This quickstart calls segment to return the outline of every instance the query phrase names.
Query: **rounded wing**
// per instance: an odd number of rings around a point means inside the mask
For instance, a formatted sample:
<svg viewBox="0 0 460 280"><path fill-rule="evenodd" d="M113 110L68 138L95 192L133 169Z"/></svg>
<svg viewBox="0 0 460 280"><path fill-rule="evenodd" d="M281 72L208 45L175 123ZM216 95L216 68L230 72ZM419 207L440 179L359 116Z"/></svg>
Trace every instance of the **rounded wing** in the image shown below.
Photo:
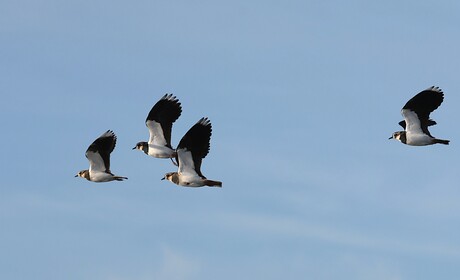
<svg viewBox="0 0 460 280"><path fill-rule="evenodd" d="M151 144L165 146L171 148L171 136L172 124L178 119L182 112L181 105L179 101L176 97L171 94L165 94L152 108L149 113L146 119L146 126L148 127L150 135L148 144Z"/></svg>
<svg viewBox="0 0 460 280"><path fill-rule="evenodd" d="M179 164L179 173L185 173L189 172L198 174L201 177L205 178L201 172L200 168L201 168L202 159L205 158L209 151L210 147L210 140L212 132L212 127L211 123L208 118L201 118L182 138L177 148L177 155L176 160Z"/></svg>
<svg viewBox="0 0 460 280"><path fill-rule="evenodd" d="M117 138L113 131L108 130L93 142L88 148L86 152L86 156L90 163L90 171L94 171L109 172L110 174L110 153L115 149L116 143Z"/></svg>
<svg viewBox="0 0 460 280"><path fill-rule="evenodd" d="M433 120L429 119L429 115L440 106L443 101L444 97L442 90L438 87L433 86L419 93L412 98L406 103L401 112L405 120L399 123L407 131L419 133L424 133L430 135L427 127L436 124Z"/></svg>

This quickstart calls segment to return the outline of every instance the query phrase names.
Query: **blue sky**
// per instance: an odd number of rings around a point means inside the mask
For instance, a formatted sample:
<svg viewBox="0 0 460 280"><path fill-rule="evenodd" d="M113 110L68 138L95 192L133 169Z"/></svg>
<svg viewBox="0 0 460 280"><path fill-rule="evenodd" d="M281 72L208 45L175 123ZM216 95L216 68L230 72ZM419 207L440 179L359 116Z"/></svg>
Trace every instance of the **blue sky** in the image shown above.
<svg viewBox="0 0 460 280"><path fill-rule="evenodd" d="M0 140L2 179L0 191L0 279L201 279L452 279L459 275L460 246L459 159L457 119L460 87L458 80L460 39L458 35L460 3L453 1L272 1L96 1L10 0L0 2L0 78L2 133ZM131 149L137 142L149 139L144 120L151 107L165 93L174 93L182 103L183 113L173 128L173 146L200 117L208 116L214 125L210 153L203 162L202 171L209 178L223 181L223 188L181 188L160 179L175 168L168 160L153 159ZM409 98L433 84L445 91L445 102L432 116L439 124L431 128L432 135L451 140L450 146L409 147L387 138L399 129L400 109ZM83 154L90 143L107 129L113 129L119 138L112 156L112 172L129 177L129 181L95 184L73 176L89 165Z"/></svg>

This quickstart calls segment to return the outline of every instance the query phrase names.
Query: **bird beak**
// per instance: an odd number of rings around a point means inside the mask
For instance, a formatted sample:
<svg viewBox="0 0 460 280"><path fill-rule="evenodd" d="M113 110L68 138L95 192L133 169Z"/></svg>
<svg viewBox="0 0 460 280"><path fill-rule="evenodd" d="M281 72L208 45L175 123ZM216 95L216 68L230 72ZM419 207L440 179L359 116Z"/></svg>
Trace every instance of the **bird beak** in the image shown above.
<svg viewBox="0 0 460 280"><path fill-rule="evenodd" d="M74 177L78 177L78 174L74 176Z"/></svg>
<svg viewBox="0 0 460 280"><path fill-rule="evenodd" d="M387 138L390 140L394 138L392 137Z"/></svg>
<svg viewBox="0 0 460 280"><path fill-rule="evenodd" d="M161 179L161 180L165 180L165 177L164 177L162 178Z"/></svg>
<svg viewBox="0 0 460 280"><path fill-rule="evenodd" d="M137 148L135 147L133 148L131 149L133 150Z"/></svg>

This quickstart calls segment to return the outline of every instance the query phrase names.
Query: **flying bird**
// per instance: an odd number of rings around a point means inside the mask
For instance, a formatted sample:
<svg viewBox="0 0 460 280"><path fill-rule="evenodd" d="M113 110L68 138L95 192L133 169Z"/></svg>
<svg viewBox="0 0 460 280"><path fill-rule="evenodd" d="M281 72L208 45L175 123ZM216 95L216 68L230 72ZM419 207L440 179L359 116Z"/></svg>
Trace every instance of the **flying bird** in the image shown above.
<svg viewBox="0 0 460 280"><path fill-rule="evenodd" d="M86 152L86 156L89 161L90 165L89 170L83 170L79 172L75 177L81 177L93 182L106 182L115 180L118 181L123 181L124 179L128 179L127 177L117 176L111 173L110 168L110 153L114 150L116 143L117 138L113 131L109 130L104 133L91 144L88 148Z"/></svg>
<svg viewBox="0 0 460 280"><path fill-rule="evenodd" d="M402 131L394 132L392 136L388 139L395 139L405 144L413 146L422 146L436 144L443 144L448 145L450 141L448 140L437 139L430 134L428 127L436 124L436 122L430 119L429 115L440 106L444 98L444 94L440 88L433 86L422 91L409 100L401 110L404 120L398 123L405 129Z"/></svg>
<svg viewBox="0 0 460 280"><path fill-rule="evenodd" d="M177 155L171 144L171 132L173 123L178 119L182 111L181 105L178 99L171 94L165 94L151 109L145 121L146 125L149 130L150 137L148 142L138 142L134 148L142 151L146 154L156 158L173 158Z"/></svg>
<svg viewBox="0 0 460 280"><path fill-rule="evenodd" d="M162 180L166 179L180 186L193 187L209 186L222 187L222 182L219 181L209 180L201 173L201 167L202 159L205 158L209 151L210 147L210 140L212 132L212 128L211 123L208 118L201 118L182 138L176 150L176 160L178 163L178 172L172 172L166 173Z"/></svg>

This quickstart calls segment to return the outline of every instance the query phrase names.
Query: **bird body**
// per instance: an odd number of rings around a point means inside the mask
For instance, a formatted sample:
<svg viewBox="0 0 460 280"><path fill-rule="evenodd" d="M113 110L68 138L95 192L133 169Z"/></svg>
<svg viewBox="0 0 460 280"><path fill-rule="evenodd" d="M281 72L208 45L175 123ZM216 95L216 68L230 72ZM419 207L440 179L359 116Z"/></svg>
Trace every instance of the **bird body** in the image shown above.
<svg viewBox="0 0 460 280"><path fill-rule="evenodd" d="M79 177L87 179L88 181L97 182L122 181L128 177L117 176L113 174L110 170L110 153L114 150L116 143L117 138L113 131L108 130L94 141L88 148L85 154L90 164L89 170L83 170L77 173L75 177Z"/></svg>
<svg viewBox="0 0 460 280"><path fill-rule="evenodd" d="M180 186L193 187L211 186L222 187L222 182L207 179L201 172L201 167L202 159L205 158L209 151L210 145L210 139L212 131L212 127L208 118L201 118L182 138L176 150L176 160L178 163L178 171L166 173L162 179L166 179Z"/></svg>
<svg viewBox="0 0 460 280"><path fill-rule="evenodd" d="M419 93L409 100L402 109L401 113L404 118L404 120L399 123L404 129L404 131L397 131L388 139L395 139L405 144L412 146L423 146L437 144L443 144L448 145L450 141L436 138L431 135L428 129L428 127L436 124L437 123L429 118L430 113L437 109L443 101L444 95L441 89L433 86Z"/></svg>
<svg viewBox="0 0 460 280"><path fill-rule="evenodd" d="M148 155L157 158L174 158L176 155L174 150L171 145L171 132L173 123L178 119L182 112L181 105L178 99L171 94L165 94L152 108L149 113L145 122L149 132L149 142L138 142L134 148L142 151Z"/></svg>

